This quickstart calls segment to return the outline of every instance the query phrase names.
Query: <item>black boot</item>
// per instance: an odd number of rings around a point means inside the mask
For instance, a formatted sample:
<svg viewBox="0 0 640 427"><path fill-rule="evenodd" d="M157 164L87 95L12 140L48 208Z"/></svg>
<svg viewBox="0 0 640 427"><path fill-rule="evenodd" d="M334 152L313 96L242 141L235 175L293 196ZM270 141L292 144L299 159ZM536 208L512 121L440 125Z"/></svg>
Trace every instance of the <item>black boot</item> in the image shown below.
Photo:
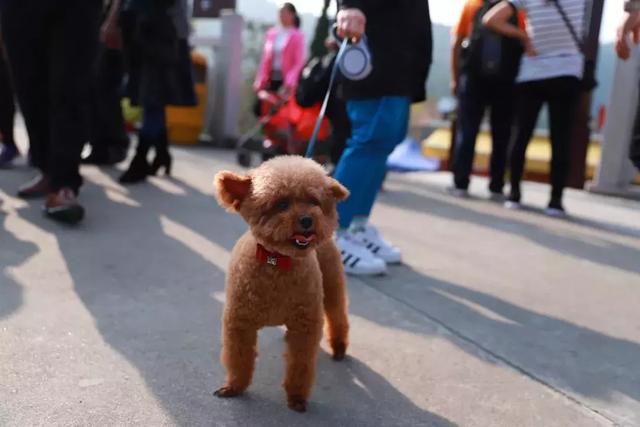
<svg viewBox="0 0 640 427"><path fill-rule="evenodd" d="M143 136L139 136L138 147L137 145L136 153L127 170L119 179L120 183L129 184L145 181L151 170L150 166L147 160L147 155L151 144L149 140Z"/></svg>
<svg viewBox="0 0 640 427"><path fill-rule="evenodd" d="M150 175L156 175L160 168L164 168L165 175L171 176L172 158L169 152L168 145L168 140L166 132L165 132L155 141L156 155L154 159L150 168Z"/></svg>

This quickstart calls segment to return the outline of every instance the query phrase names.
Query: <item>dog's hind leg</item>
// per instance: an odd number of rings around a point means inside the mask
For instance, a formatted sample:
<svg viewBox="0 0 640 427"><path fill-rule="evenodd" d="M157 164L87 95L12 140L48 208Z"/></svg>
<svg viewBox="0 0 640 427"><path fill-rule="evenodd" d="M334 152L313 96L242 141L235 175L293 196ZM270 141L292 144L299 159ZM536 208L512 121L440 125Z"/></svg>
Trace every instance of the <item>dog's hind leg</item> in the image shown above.
<svg viewBox="0 0 640 427"><path fill-rule="evenodd" d="M227 372L225 385L214 393L217 397L233 397L239 395L247 389L251 382L254 370L257 353L256 349L257 339L257 330L253 329L243 329L230 326L225 323L223 333L223 345L221 357L221 361Z"/></svg>
<svg viewBox="0 0 640 427"><path fill-rule="evenodd" d="M286 366L286 371L284 383L284 387L287 394L288 405L290 409L299 412L305 412L306 408L307 400L310 394L314 382L317 356L322 335L322 320L320 316L312 322L303 322L310 327L303 327L299 319L292 325L295 329L288 328L286 335L287 350L285 354Z"/></svg>
<svg viewBox="0 0 640 427"><path fill-rule="evenodd" d="M323 278L324 300L324 308L326 320L326 333L328 341L333 353L334 360L341 360L345 357L348 344L349 323L348 318L348 299L346 289L346 279L340 253L332 239L318 248L318 256Z"/></svg>

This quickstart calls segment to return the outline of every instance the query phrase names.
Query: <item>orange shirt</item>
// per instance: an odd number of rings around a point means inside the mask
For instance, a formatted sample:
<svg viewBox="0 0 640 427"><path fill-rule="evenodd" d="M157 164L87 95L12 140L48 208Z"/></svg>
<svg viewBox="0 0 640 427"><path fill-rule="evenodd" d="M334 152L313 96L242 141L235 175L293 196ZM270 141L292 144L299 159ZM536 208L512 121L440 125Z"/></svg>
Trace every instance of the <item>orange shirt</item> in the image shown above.
<svg viewBox="0 0 640 427"><path fill-rule="evenodd" d="M467 0L464 6L458 23L453 27L452 31L453 35L465 38L471 35L476 15L479 10L484 4L484 0ZM518 21L521 29L526 29L526 16L524 11L518 11Z"/></svg>

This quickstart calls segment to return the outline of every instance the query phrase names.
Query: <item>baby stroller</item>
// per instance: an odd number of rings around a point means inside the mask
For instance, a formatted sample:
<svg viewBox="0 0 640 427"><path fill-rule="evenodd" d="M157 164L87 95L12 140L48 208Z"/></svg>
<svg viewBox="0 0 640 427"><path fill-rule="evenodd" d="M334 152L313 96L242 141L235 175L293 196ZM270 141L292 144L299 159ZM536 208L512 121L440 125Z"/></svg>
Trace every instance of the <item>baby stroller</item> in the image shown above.
<svg viewBox="0 0 640 427"><path fill-rule="evenodd" d="M304 155L308 142L311 137L316 120L320 112L320 104L305 108L299 106L294 97L285 97L281 92L271 92L263 90L258 93L258 98L260 102L260 116L256 125L239 139L237 145L237 162L244 167L251 167L254 153L259 154L263 162L278 155L290 154L295 155ZM318 139L322 142L328 138L330 132L328 120L324 119Z"/></svg>

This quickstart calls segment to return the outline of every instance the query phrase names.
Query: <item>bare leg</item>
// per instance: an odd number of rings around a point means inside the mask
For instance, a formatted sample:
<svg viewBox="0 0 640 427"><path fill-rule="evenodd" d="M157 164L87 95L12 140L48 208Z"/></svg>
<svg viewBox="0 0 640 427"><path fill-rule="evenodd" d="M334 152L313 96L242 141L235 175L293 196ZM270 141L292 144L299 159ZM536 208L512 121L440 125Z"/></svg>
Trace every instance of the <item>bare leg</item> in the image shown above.
<svg viewBox="0 0 640 427"><path fill-rule="evenodd" d="M322 272L323 277L324 299L324 308L326 319L326 335L333 353L334 360L340 360L344 359L348 345L348 334L349 330L348 313L348 300L346 290L346 279L339 251L333 241L329 241L318 249L318 258Z"/></svg>
<svg viewBox="0 0 640 427"><path fill-rule="evenodd" d="M214 393L217 397L233 397L239 395L247 389L251 382L255 365L257 337L257 330L253 329L238 329L225 323L223 333L223 345L221 359L223 365L227 371L227 375L225 385Z"/></svg>
<svg viewBox="0 0 640 427"><path fill-rule="evenodd" d="M307 400L310 394L315 377L316 362L321 336L322 323L320 318L316 323L317 327L304 330L293 331L289 329L286 334L287 350L285 355L286 363L286 374L284 383L284 387L287 394L288 404L290 409L300 412L305 412Z"/></svg>

